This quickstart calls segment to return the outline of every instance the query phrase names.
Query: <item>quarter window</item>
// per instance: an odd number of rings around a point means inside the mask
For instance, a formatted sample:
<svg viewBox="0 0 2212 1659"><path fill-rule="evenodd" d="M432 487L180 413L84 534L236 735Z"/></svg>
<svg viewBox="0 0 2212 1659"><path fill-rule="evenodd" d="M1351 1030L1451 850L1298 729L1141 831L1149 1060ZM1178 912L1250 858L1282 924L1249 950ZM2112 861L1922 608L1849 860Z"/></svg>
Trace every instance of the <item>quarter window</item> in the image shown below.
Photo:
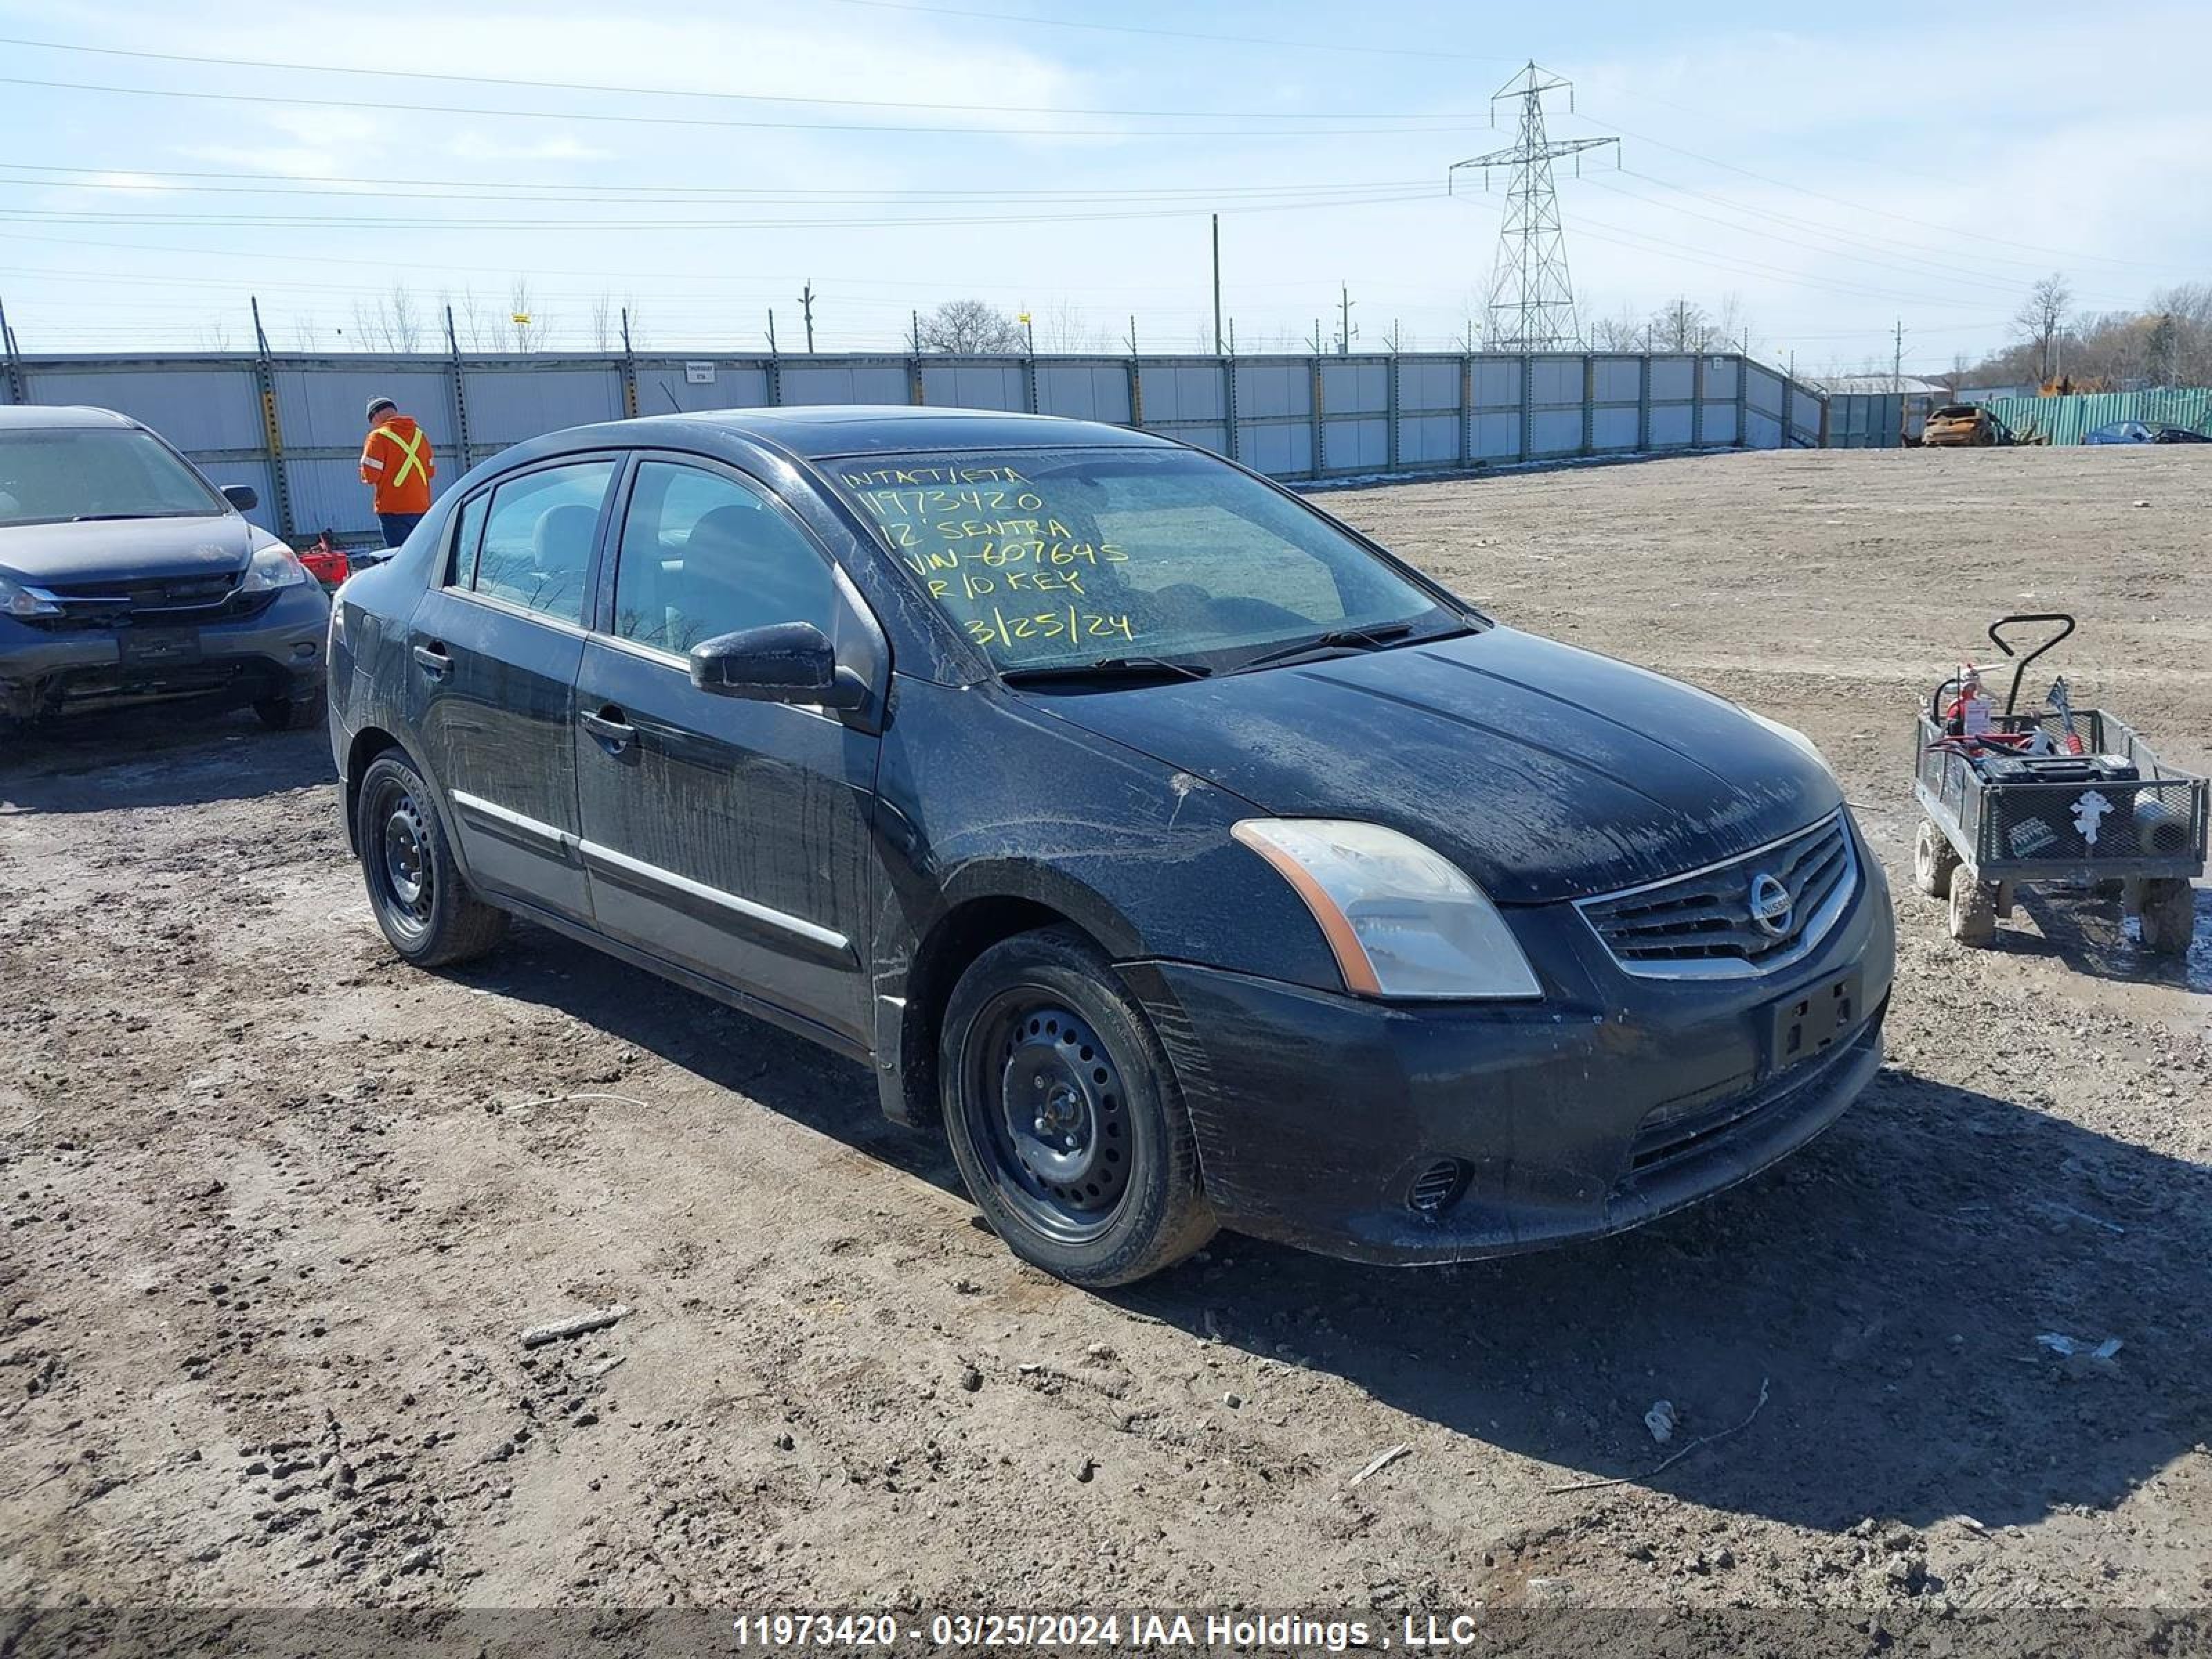
<svg viewBox="0 0 2212 1659"><path fill-rule="evenodd" d="M719 474L678 464L647 461L640 465L617 554L613 631L622 638L680 655L704 640L744 629L792 621L811 622L835 638L838 608L831 568L824 558L764 493Z"/></svg>
<svg viewBox="0 0 2212 1659"><path fill-rule="evenodd" d="M465 584L477 592L562 621L580 624L584 619L588 569L604 499L617 464L599 459L532 472L494 488L471 581ZM468 531L464 509L464 548Z"/></svg>

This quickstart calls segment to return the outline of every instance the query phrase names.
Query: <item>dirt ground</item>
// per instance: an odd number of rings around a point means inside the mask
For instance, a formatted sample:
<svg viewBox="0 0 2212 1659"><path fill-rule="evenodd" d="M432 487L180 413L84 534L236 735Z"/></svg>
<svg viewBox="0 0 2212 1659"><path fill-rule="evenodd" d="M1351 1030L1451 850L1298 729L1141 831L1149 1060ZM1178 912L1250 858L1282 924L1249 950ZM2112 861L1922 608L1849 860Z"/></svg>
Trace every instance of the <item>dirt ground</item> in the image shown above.
<svg viewBox="0 0 2212 1659"><path fill-rule="evenodd" d="M1722 1200L1613 1241L1477 1267L1392 1273L1224 1237L1196 1261L1122 1296L1085 1295L1018 1265L975 1223L943 1146L887 1126L859 1068L532 928L486 963L441 975L398 967L374 927L336 823L324 738L156 715L100 720L0 759L0 1604L1079 1606L2147 1607L2212 1601L2212 915L2185 963L2146 958L2115 906L2035 897L1991 951L1961 950L1909 883L1909 720L1916 696L2002 611L2070 607L2084 623L2063 659L2081 702L2123 708L2185 764L2212 763L2212 449L1734 454L1333 492L1325 501L1513 623L1674 672L1808 730L1833 759L1896 887L1901 961L1887 1071L1824 1139ZM609 1330L526 1351L524 1327L617 1303L630 1311ZM2109 1360L2058 1358L2041 1334L2123 1345ZM1662 1450L1644 1417L1663 1397L1681 1425Z"/></svg>

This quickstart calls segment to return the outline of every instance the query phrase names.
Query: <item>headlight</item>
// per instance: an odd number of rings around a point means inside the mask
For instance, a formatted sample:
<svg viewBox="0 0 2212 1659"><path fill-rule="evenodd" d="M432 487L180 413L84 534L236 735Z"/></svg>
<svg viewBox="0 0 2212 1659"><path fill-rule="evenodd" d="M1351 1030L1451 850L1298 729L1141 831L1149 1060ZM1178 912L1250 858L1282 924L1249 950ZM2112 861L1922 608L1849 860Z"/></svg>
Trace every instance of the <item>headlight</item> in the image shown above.
<svg viewBox="0 0 2212 1659"><path fill-rule="evenodd" d="M1741 711L1771 732L1790 743L1819 765L1832 780L1836 775L1832 765L1810 738L1798 729L1772 720L1749 708L1738 705Z"/></svg>
<svg viewBox="0 0 2212 1659"><path fill-rule="evenodd" d="M62 615L62 607L50 600L35 594L17 580L0 574L0 614L21 617Z"/></svg>
<svg viewBox="0 0 2212 1659"><path fill-rule="evenodd" d="M1511 932L1486 895L1455 866L1417 841L1388 828L1360 822L1314 819L1247 819L1236 823L1231 834L1275 866L1309 906L1333 950L1347 989L1356 994L1392 999L1529 999L1542 994L1535 976Z"/></svg>
<svg viewBox="0 0 2212 1659"><path fill-rule="evenodd" d="M239 591L248 592L268 592L309 581L308 572L289 549L281 544L271 544L254 553Z"/></svg>

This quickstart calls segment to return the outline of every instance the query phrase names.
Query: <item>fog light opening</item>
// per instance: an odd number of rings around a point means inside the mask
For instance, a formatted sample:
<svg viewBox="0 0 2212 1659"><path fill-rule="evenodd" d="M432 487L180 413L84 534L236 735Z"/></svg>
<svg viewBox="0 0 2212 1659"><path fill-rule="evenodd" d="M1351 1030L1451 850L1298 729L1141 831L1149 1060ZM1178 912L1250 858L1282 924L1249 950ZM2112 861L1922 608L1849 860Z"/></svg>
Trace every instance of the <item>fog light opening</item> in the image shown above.
<svg viewBox="0 0 2212 1659"><path fill-rule="evenodd" d="M1457 1158L1442 1158L1430 1164L1413 1182L1407 1194L1407 1207L1417 1214L1431 1218L1439 1216L1463 1194L1468 1176L1468 1166Z"/></svg>

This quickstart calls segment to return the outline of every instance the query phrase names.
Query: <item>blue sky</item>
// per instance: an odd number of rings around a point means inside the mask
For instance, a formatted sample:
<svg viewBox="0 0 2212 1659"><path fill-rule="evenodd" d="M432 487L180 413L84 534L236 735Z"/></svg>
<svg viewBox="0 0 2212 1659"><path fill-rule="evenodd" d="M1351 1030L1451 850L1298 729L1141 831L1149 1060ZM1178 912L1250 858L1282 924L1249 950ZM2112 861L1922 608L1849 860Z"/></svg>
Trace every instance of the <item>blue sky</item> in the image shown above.
<svg viewBox="0 0 2212 1659"><path fill-rule="evenodd" d="M434 10L244 0L75 9L0 0L0 290L25 350L246 346L254 294L278 349L342 349L362 339L357 308L404 286L424 315L451 298L491 325L525 278L542 346L589 348L598 313L632 305L642 343L662 349L759 349L770 307L785 349L800 343L799 290L811 280L822 349L892 348L914 308L969 295L1034 315L1042 348L1119 347L1133 313L1146 350L1197 349L1211 339L1207 212L1221 212L1225 300L1242 349L1294 349L1351 284L1359 346L1453 349L1487 285L1501 200L1469 180L1443 195L1447 164L1510 142L1510 109L1489 127L1490 94L1529 57L1576 83L1549 106L1555 137L1622 136L1619 171L1607 153L1559 182L1575 286L1594 314L1644 316L1680 294L1741 318L1759 354L1814 372L1885 364L1901 317L1908 367L1938 369L2001 344L2029 283L2057 269L2089 309L2140 307L2161 285L2212 279L2212 6L1856 4L1823 16L1763 6L1126 3L1109 9L1029 0L808 0L808 3L456 4Z"/></svg>

